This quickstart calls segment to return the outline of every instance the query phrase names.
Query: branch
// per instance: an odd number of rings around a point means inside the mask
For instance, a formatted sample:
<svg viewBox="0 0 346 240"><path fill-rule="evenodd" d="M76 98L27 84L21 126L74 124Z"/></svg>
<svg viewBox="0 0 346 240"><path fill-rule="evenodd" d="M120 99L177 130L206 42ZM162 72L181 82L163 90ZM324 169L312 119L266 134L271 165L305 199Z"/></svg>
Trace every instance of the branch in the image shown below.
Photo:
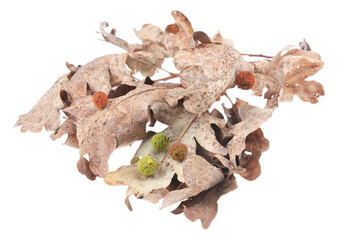
<svg viewBox="0 0 346 240"><path fill-rule="evenodd" d="M251 54L241 53L241 55L245 55L251 57L258 57L269 58L273 58L273 56L269 56L260 54Z"/></svg>
<svg viewBox="0 0 346 240"><path fill-rule="evenodd" d="M161 81L165 81L175 78L179 77L179 74L177 74L171 73L171 76L159 79L153 80L151 81L156 82Z"/></svg>

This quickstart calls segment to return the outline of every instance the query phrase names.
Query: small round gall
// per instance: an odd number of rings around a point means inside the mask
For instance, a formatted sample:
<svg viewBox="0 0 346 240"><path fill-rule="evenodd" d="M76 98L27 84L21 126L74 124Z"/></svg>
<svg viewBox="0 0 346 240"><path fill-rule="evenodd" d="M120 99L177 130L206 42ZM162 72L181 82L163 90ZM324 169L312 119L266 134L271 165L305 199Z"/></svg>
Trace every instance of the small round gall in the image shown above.
<svg viewBox="0 0 346 240"><path fill-rule="evenodd" d="M169 137L164 133L156 133L151 139L151 143L155 151L161 152L167 149L170 143Z"/></svg>
<svg viewBox="0 0 346 240"><path fill-rule="evenodd" d="M254 86L255 80L254 74L250 73L252 72L245 71L243 71L239 73L236 78L236 83L239 88L244 90L248 90L252 88Z"/></svg>
<svg viewBox="0 0 346 240"><path fill-rule="evenodd" d="M138 161L137 166L137 168L139 173L144 176L148 176L152 175L156 172L157 166L157 164L154 158L148 156L144 156Z"/></svg>
<svg viewBox="0 0 346 240"><path fill-rule="evenodd" d="M108 95L101 91L99 92L97 92L93 94L92 100L95 107L99 108L103 108L107 105L108 101Z"/></svg>
<svg viewBox="0 0 346 240"><path fill-rule="evenodd" d="M186 145L181 143L174 143L170 148L168 152L170 156L173 160L181 162L182 161L186 158L188 151L188 149Z"/></svg>

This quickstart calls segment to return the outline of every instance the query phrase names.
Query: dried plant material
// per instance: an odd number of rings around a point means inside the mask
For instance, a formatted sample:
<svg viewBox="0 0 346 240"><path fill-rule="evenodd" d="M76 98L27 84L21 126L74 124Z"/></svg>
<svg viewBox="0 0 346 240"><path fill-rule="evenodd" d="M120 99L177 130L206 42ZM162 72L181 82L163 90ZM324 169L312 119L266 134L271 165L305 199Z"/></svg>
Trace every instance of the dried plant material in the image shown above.
<svg viewBox="0 0 346 240"><path fill-rule="evenodd" d="M97 176L93 173L91 171L89 165L89 161L83 157L81 157L77 163L77 168L81 174L85 175L88 179L93 180L95 180Z"/></svg>
<svg viewBox="0 0 346 240"><path fill-rule="evenodd" d="M165 46L169 53L170 58L171 56L172 58L177 50L181 49L194 48L195 44L193 37L194 32L192 26L190 22L181 12L177 11L173 11L172 15L176 22L176 23L172 25L168 25L165 32L159 28L155 26L150 24L146 24L138 31L135 30L136 36L143 41L143 43L148 41L157 42L161 42Z"/></svg>
<svg viewBox="0 0 346 240"><path fill-rule="evenodd" d="M147 45L144 45L141 51L137 51L133 53L129 53L127 60L126 58L126 63L130 69L134 71L135 72L139 71L142 75L146 77L150 77L154 75L157 69L157 68L161 68L161 65L166 57L168 57L168 53L165 48L162 44L155 43L151 43Z"/></svg>
<svg viewBox="0 0 346 240"><path fill-rule="evenodd" d="M192 155L183 162L183 177L187 186L187 188L182 189L169 192L164 198L161 209L190 197L195 196L201 192L208 189L212 187L218 183L224 180L224 176L222 172L219 168L213 166L209 163L203 158L197 155Z"/></svg>
<svg viewBox="0 0 346 240"><path fill-rule="evenodd" d="M55 140L59 138L65 134L68 134L68 136L64 144L75 148L79 148L79 145L77 137L77 133L75 121L72 117L69 119L65 120L65 121L61 126L56 129L54 133L50 136L52 140Z"/></svg>
<svg viewBox="0 0 346 240"><path fill-rule="evenodd" d="M73 76L69 82L65 85L63 89L68 93L68 99L71 103L75 99L86 96L89 87L92 93L101 91L107 94L111 91L112 87L117 86L121 84L127 84L132 85L135 80L126 66L126 60L128 56L127 54L115 54L111 55L107 55L96 59L79 68L79 69Z"/></svg>
<svg viewBox="0 0 346 240"><path fill-rule="evenodd" d="M50 138L54 140L67 134L66 145L79 149L80 156L77 165L78 171L89 179L94 180L98 177L104 177L104 182L112 186L124 185L128 186L124 204L132 211L130 196L156 203L163 198L161 209L180 202L180 205L172 212L176 214L183 213L191 221L201 220L202 228L208 228L217 214L219 198L237 188L235 174L251 181L259 177L261 173L260 157L269 147L269 141L265 138L260 126L271 117L279 101L292 101L294 95L307 102L317 103L319 97L324 95L323 86L315 81L305 79L317 73L324 65L318 53L312 52L310 46L304 41L299 44L300 49L287 47L278 52L274 57L258 54L241 54L234 48L232 40L226 39L218 32L211 38L204 31L195 31L187 17L178 11L172 11L175 22L166 26L164 31L151 24L146 24L134 34L141 40L140 44L132 44L116 36L116 30L106 31L107 22L101 22L100 31L104 40L127 51L127 53L107 55L96 59L82 66L65 63L70 72L59 79L39 101L29 113L20 116L15 126L22 126L21 131L39 132L43 126L49 131L54 131ZM115 149L129 145L138 139L142 141L134 156L128 158L131 164L122 166L116 170L108 171L108 159ZM251 89L255 96L263 96L267 100L265 108L256 107L238 98L234 105L226 90L238 85L245 91ZM161 138L152 138L156 133L146 129L147 124L153 128L157 121L168 126L158 136L164 136L164 142L156 143ZM221 99L222 94L227 97L233 107L227 109L222 102L224 113L210 107ZM162 67L166 58L172 58L178 73L171 73ZM152 80L158 69L168 73L168 77ZM267 58L264 60L249 62L244 59L243 55ZM65 121L60 126L60 111L64 114ZM144 80L133 76L138 72L144 75ZM241 71L244 76L236 81L236 77ZM165 82L172 79L175 83Z"/></svg>
<svg viewBox="0 0 346 240"><path fill-rule="evenodd" d="M42 129L42 127L45 127L47 131L53 131L59 127L60 121L60 114L59 110L64 107L64 104L60 97L60 92L65 85L69 80L68 75L64 75L57 80L54 84L41 98L38 102L28 113L24 115L20 115L18 120L14 126L22 126L21 129L22 132L30 131L33 132L40 132Z"/></svg>
<svg viewBox="0 0 346 240"><path fill-rule="evenodd" d="M242 153L242 154L239 160L239 164L243 169L244 167L245 171L240 173L239 174L239 175L248 180L255 180L261 173L261 166L259 162L259 160L263 152L269 149L269 142L264 136L262 131L259 127L258 129L251 133L246 137L246 147Z"/></svg>
<svg viewBox="0 0 346 240"><path fill-rule="evenodd" d="M176 174L180 182L185 182L184 167L184 163L191 157L195 158L196 148L196 141L206 149L217 154L226 155L228 151L216 140L211 124L214 124L222 127L225 121L214 117L207 112L203 114L198 118L194 119L195 115L187 111L181 106L173 108L162 102L152 104L151 109L153 113L153 118L170 126L163 131L170 139L170 147L180 138L179 142L185 144L188 148L188 153L184 162L174 161L166 151L161 152L157 151L152 147L151 138L155 133L149 131L132 160L130 166L123 166L114 172L108 173L105 178L105 182L110 185L128 185L127 197L132 194L138 198L142 198L153 191L165 188L169 185L174 175ZM152 156L160 165L158 171L153 175L146 178L138 174L135 165L141 156ZM190 125L191 120L194 120Z"/></svg>
<svg viewBox="0 0 346 240"><path fill-rule="evenodd" d="M233 41L229 39L224 39L219 31L211 38L212 42L217 43L221 43L229 48L233 48L234 47L233 45Z"/></svg>
<svg viewBox="0 0 346 240"><path fill-rule="evenodd" d="M123 185L127 185L128 189L126 195L127 199L130 195L134 195L138 198L144 198L148 195L151 194L156 191L163 191L160 189L164 189L170 184L175 172L182 176L182 165L180 162L174 161L168 158L159 168L154 174L148 177L145 177L138 173L136 164L139 159L138 155L139 156L151 156L157 161L164 158L166 152L158 152L153 149L151 143L150 139L156 133L152 132L148 132L147 136L145 138L137 151L136 155L132 158L131 165L127 166L123 166L113 172L107 174L104 179L105 183L112 186ZM150 201L150 196L146 199ZM155 202L160 199L155 198Z"/></svg>
<svg viewBox="0 0 346 240"><path fill-rule="evenodd" d="M230 175L228 178L207 190L202 192L195 196L190 198L187 200L182 202L176 209L171 212L177 214L184 212L185 216L191 221L195 221L200 218L202 225L203 229L207 229L216 215L218 210L217 202L221 196L230 192L237 188L237 184L234 175Z"/></svg>
<svg viewBox="0 0 346 240"><path fill-rule="evenodd" d="M228 118L228 123L222 131L223 133L223 138L231 139L226 146L229 155L228 157L230 161L229 168L236 168L236 158L241 155L243 151L246 147L246 139L249 134L253 132L260 127L262 123L266 122L271 116L273 112L273 109L264 109L257 107L249 105L248 103L238 99L236 103L231 109L224 108L225 113ZM241 169L237 169L241 171L242 173Z"/></svg>
<svg viewBox="0 0 346 240"><path fill-rule="evenodd" d="M315 81L305 81L306 78L315 74L323 67L323 63L319 54L315 52L299 50L295 48L291 50L289 45L282 50L270 61L266 61L259 64L255 64L256 68L256 83L253 90L254 90L255 95L260 95L264 87L268 87L268 91L265 95L265 98L269 99L268 102L267 107L272 107L277 106L278 99L281 101L292 101L294 95L297 95L301 100L313 103L317 103L319 97L324 95L324 90L322 85ZM288 52L282 55L283 51L287 51ZM281 94L280 91L284 91Z"/></svg>
<svg viewBox="0 0 346 240"><path fill-rule="evenodd" d="M107 32L106 32L105 28L109 26L108 22L101 22L100 27L100 31L105 41L109 42L129 52L132 52L136 50L141 48L141 45L137 44L129 44L127 41L120 38L116 37L116 29L112 29L109 33Z"/></svg>
<svg viewBox="0 0 346 240"><path fill-rule="evenodd" d="M194 40L203 44L205 44L212 43L210 39L207 34L201 31L196 31L195 33L194 31L193 38Z"/></svg>
<svg viewBox="0 0 346 240"><path fill-rule="evenodd" d="M188 111L199 114L209 109L210 107L222 93L226 90L228 86L234 84L235 80L235 76L237 72L248 69L240 69L244 64L251 70L251 66L243 63L243 59L238 51L221 44L208 44L199 47L181 50L176 53L174 61L176 68L181 71L180 75L181 83L183 89L174 89L170 91L170 95L179 98L185 97L184 106Z"/></svg>
<svg viewBox="0 0 346 240"><path fill-rule="evenodd" d="M73 115L76 119L77 131L77 135L80 151L80 155L89 154L90 162L90 169L95 175L103 177L108 173L108 159L113 150L119 147L128 145L134 141L142 139L146 133L146 124L149 119L149 111L150 105L156 102L165 101L174 106L177 102L166 93L177 85L172 84L151 86L142 84L136 89L121 97L113 99L110 99L106 107L102 109L95 108L92 102L92 96L81 97L75 100L70 107L64 109L65 112Z"/></svg>

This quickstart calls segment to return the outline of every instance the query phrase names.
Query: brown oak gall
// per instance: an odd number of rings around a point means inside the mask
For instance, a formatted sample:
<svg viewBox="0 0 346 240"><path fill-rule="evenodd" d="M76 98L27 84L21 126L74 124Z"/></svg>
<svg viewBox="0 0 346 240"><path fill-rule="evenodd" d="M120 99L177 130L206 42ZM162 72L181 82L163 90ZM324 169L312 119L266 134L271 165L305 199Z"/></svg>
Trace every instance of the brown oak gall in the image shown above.
<svg viewBox="0 0 346 240"><path fill-rule="evenodd" d="M172 159L180 162L184 160L186 157L188 152L188 148L184 144L180 143L174 143L170 148L168 152Z"/></svg>

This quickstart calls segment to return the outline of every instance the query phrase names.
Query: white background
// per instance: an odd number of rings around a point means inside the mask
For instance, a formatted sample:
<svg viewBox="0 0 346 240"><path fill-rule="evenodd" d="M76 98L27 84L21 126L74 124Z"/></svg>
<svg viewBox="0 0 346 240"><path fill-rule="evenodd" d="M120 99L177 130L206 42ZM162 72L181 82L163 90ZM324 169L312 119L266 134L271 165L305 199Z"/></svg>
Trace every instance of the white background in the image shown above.
<svg viewBox="0 0 346 240"><path fill-rule="evenodd" d="M194 1L93 1L59 1L2 1L0 5L1 57L1 154L0 239L150 239L289 239L346 239L345 178L346 158L344 153L345 145L345 70L345 16L341 1ZM119 36L133 43L138 42L132 30L139 29L144 23L151 23L163 29L174 20L170 14L172 10L180 10L189 18L195 30L202 30L211 36L218 30L227 38L233 39L235 47L241 52L273 55L288 44L298 44L304 37L309 42L313 50L320 53L325 64L324 68L312 78L324 84L326 94L317 105L302 102L297 98L291 103L282 103L271 119L262 128L271 145L261 158L262 174L256 181L249 182L238 177L238 189L224 196L219 202L219 211L209 230L203 230L199 221L192 223L182 214L177 216L170 213L169 209L159 210L159 206L131 197L134 212L129 212L123 204L126 187L109 187L100 178L93 182L80 175L75 166L79 157L78 150L62 145L64 139L51 141L47 132L21 134L18 128L12 128L19 114L27 113L57 78L67 72L65 60L75 64L84 64L99 56L124 51L108 43L96 40L101 37L95 33L101 21L109 21L111 27L115 27ZM129 162L136 147L136 142L132 148L123 148L114 152L110 160L112 170ZM248 96L249 101L264 101ZM230 92L233 98L240 92Z"/></svg>

